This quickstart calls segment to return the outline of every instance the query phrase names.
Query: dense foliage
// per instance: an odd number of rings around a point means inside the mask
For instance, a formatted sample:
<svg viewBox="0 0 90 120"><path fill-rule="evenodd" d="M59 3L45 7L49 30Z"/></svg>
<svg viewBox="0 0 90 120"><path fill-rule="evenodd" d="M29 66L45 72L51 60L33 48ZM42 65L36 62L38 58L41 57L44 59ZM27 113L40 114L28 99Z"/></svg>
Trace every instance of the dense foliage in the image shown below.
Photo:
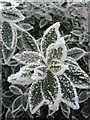
<svg viewBox="0 0 90 120"><path fill-rule="evenodd" d="M46 119L51 120L55 119L60 120L88 120L90 116L90 104L89 106L90 98L90 90L89 92L90 85L90 81L89 77L90 73L88 66L89 56L89 51L90 43L88 37L89 32L88 31L88 24L87 17L88 19L87 6L85 3L61 3L57 2L43 3L25 2L20 4L16 8L9 3L5 3L4 8L0 11L1 21L1 40L0 42L2 46L2 102L3 108L2 115L3 119L9 120L17 119L21 120L25 119L27 120L32 119L39 120Z"/></svg>

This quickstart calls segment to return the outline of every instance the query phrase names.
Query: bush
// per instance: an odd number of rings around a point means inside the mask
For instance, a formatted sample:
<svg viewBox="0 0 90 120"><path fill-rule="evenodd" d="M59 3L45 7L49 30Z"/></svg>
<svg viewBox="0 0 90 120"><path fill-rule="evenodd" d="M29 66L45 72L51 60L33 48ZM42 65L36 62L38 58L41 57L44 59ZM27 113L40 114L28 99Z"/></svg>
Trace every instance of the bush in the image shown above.
<svg viewBox="0 0 90 120"><path fill-rule="evenodd" d="M49 120L52 119L63 120L67 119L72 120L85 120L89 119L90 113L90 104L89 106L90 98L90 93L89 89L90 85L90 81L89 77L90 73L88 66L89 56L89 44L88 34L89 36L88 27L88 23L87 19L88 15L87 8L87 3L71 3L63 2L65 3L53 2L48 3L46 2L38 3L30 2L24 2L15 7L9 3L5 3L3 8L1 10L1 34L2 56L2 105L3 109L2 114L2 118L6 120L14 119L18 119L22 120L24 119L28 120L30 119L34 120L39 120L45 119Z"/></svg>

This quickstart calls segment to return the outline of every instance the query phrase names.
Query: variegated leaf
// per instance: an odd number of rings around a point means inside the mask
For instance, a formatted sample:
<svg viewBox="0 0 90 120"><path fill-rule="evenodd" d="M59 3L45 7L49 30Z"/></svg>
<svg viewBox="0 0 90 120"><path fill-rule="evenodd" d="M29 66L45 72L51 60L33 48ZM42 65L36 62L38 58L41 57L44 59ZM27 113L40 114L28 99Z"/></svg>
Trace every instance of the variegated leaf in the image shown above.
<svg viewBox="0 0 90 120"><path fill-rule="evenodd" d="M20 63L24 64L28 64L34 62L38 62L40 60L40 56L39 53L32 51L25 51L21 53L17 53L14 57L13 55L13 59L14 59Z"/></svg>
<svg viewBox="0 0 90 120"><path fill-rule="evenodd" d="M48 74L46 78L44 80L40 81L37 82L32 84L29 91L29 95L28 97L29 101L30 109L33 115L41 106L43 106L44 104L48 104L50 110L52 110L54 112L58 110L59 109L59 105L61 98L61 92L60 85L57 78L55 78L53 74L50 72L48 72Z"/></svg>
<svg viewBox="0 0 90 120"><path fill-rule="evenodd" d="M80 90L80 88L83 89L89 89L90 87L90 79L88 75L83 71L75 60L71 58L69 58L69 60L68 58L66 62L68 65L68 70L65 71L65 73L73 83L75 87L79 88Z"/></svg>
<svg viewBox="0 0 90 120"><path fill-rule="evenodd" d="M78 98L77 92L73 84L68 77L64 74L65 75L58 76L59 81L61 85L61 91L63 95L62 98L62 102L64 102L66 104L68 104L66 105L74 109L79 109Z"/></svg>
<svg viewBox="0 0 90 120"><path fill-rule="evenodd" d="M43 38L42 36L41 47L41 51L42 51L45 56L46 54L46 50L51 43L53 43L59 39L60 39L60 34L58 28L59 30L60 23L58 22L54 24L49 27L44 33Z"/></svg>
<svg viewBox="0 0 90 120"><path fill-rule="evenodd" d="M28 85L38 80L43 79L44 79L46 75L45 69L46 68L38 63L32 63L28 65L21 68L20 71L15 74L12 74L12 75L8 77L8 82L15 84L26 85Z"/></svg>
<svg viewBox="0 0 90 120"><path fill-rule="evenodd" d="M20 11L16 8L12 6L8 6L10 7L4 7L1 12L2 14L2 18L7 22L13 23L14 21L14 23L19 22L25 19L25 18Z"/></svg>
<svg viewBox="0 0 90 120"><path fill-rule="evenodd" d="M77 61L78 60L85 55L85 51L82 49L77 47L73 47L75 48L72 48L67 51L67 56L74 58L73 59Z"/></svg>
<svg viewBox="0 0 90 120"><path fill-rule="evenodd" d="M35 52L39 51L38 48L39 50L38 45L34 37L27 32L23 32L22 35L22 42L25 49L25 50L30 51L37 51Z"/></svg>
<svg viewBox="0 0 90 120"><path fill-rule="evenodd" d="M10 24L6 22L5 21L2 25L2 36L1 36L3 44L2 47L2 52L5 63L8 63L12 57L15 51L17 43L17 33L15 28Z"/></svg>
<svg viewBox="0 0 90 120"><path fill-rule="evenodd" d="M64 65L64 62L66 58L66 54L67 50L65 45L65 41L64 41L63 37L59 40L55 42L57 43L53 43L50 45L49 46L47 49L46 58L48 66L49 69L54 73L58 75L64 74L63 73L67 67L68 66Z"/></svg>

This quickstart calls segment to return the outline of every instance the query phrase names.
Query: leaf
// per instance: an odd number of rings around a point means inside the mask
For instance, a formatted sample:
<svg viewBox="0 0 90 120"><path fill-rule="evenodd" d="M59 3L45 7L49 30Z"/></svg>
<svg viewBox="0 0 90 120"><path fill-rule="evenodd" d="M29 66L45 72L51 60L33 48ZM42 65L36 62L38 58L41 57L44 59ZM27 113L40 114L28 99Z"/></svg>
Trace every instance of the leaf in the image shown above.
<svg viewBox="0 0 90 120"><path fill-rule="evenodd" d="M60 84L58 83L58 79L56 78L54 78L53 74L49 72L48 71L48 75L44 80L40 81L37 82L32 84L29 91L29 97L28 95L30 110L33 115L39 108L45 104L48 104L49 105L49 109L53 111L54 112L58 110L59 109L59 105L61 98L60 100L61 96L60 89Z"/></svg>
<svg viewBox="0 0 90 120"><path fill-rule="evenodd" d="M15 84L22 85L29 85L34 82L37 81L37 80L42 78L43 75L43 77L46 76L44 72L46 71L41 71L42 74L40 75L36 68L36 67L40 66L40 63L32 63L30 64L25 66L20 69L20 71L15 74L12 74L12 75L8 77L8 82ZM38 77L39 75L39 79Z"/></svg>
<svg viewBox="0 0 90 120"><path fill-rule="evenodd" d="M79 103L81 103L85 102L88 98L88 96L87 91L84 91L80 93L79 96Z"/></svg>
<svg viewBox="0 0 90 120"><path fill-rule="evenodd" d="M24 95L22 95L21 100L22 106L25 112L26 110L27 112L28 106L28 101L26 96Z"/></svg>
<svg viewBox="0 0 90 120"><path fill-rule="evenodd" d="M77 92L73 84L68 77L64 74L65 75L58 76L59 81L61 85L61 91L63 95L62 98L62 102L63 102L68 106L74 109L79 109L78 99Z"/></svg>
<svg viewBox="0 0 90 120"><path fill-rule="evenodd" d="M16 95L21 95L23 93L22 90L17 87L13 85L12 84L9 88L12 93Z"/></svg>
<svg viewBox="0 0 90 120"><path fill-rule="evenodd" d="M25 51L21 53L17 53L14 57L13 55L13 59L14 59L20 63L25 65L28 64L35 62L38 62L40 58L40 57L39 53L32 51Z"/></svg>
<svg viewBox="0 0 90 120"><path fill-rule="evenodd" d="M29 31L33 29L34 29L33 26L27 23L19 23L19 25L21 28L22 29L27 30L25 31Z"/></svg>
<svg viewBox="0 0 90 120"><path fill-rule="evenodd" d="M4 94L5 97L12 97L13 95L13 93L9 91L6 91Z"/></svg>
<svg viewBox="0 0 90 120"><path fill-rule="evenodd" d="M29 32L23 32L22 35L22 42L25 49L25 50L30 51L38 51L38 44L36 42L35 38L28 33Z"/></svg>
<svg viewBox="0 0 90 120"><path fill-rule="evenodd" d="M66 118L69 118L70 114L70 109L66 104L62 103L60 104L62 112Z"/></svg>
<svg viewBox="0 0 90 120"><path fill-rule="evenodd" d="M42 79L42 89L45 100L46 98L47 103L49 106L49 108L53 113L59 109L59 102L60 104L62 94L61 93L61 89L58 78L53 75L50 71L48 71L47 76L43 81Z"/></svg>
<svg viewBox="0 0 90 120"><path fill-rule="evenodd" d="M9 107L5 116L5 120L11 120L9 119L14 120L15 117L14 116L11 110L10 109Z"/></svg>
<svg viewBox="0 0 90 120"><path fill-rule="evenodd" d="M12 112L14 113L20 109L21 105L21 96L19 96L13 101L12 108Z"/></svg>
<svg viewBox="0 0 90 120"><path fill-rule="evenodd" d="M46 52L46 50L50 44L55 42L56 40L60 39L60 34L58 28L59 30L60 23L58 22L54 24L49 27L44 33L41 43L41 50L45 56Z"/></svg>
<svg viewBox="0 0 90 120"><path fill-rule="evenodd" d="M47 49L46 57L47 63L52 72L56 74L56 75L60 75L63 74L64 70L65 72L65 68L67 68L64 64L64 62L66 58L66 52L67 52L64 39L62 38L59 40L55 42L57 43L54 43L50 44L48 48Z"/></svg>
<svg viewBox="0 0 90 120"><path fill-rule="evenodd" d="M10 99L4 96L3 95L2 100L4 107L8 108L9 107L10 107L12 103L11 103Z"/></svg>
<svg viewBox="0 0 90 120"><path fill-rule="evenodd" d="M47 24L47 20L44 18L42 18L39 23L39 27L42 28Z"/></svg>
<svg viewBox="0 0 90 120"><path fill-rule="evenodd" d="M81 111L83 116L86 118L88 118L90 115L90 106L86 105Z"/></svg>
<svg viewBox="0 0 90 120"><path fill-rule="evenodd" d="M14 29L12 25L7 23L8 22L4 22L2 26L2 39L3 43L2 48L2 52L5 64L6 63L7 64L9 62L13 55L15 51L17 43L17 35L15 27Z"/></svg>
<svg viewBox="0 0 90 120"><path fill-rule="evenodd" d="M73 47L75 48L72 48L67 51L67 56L74 58L73 59L77 61L78 60L85 55L85 51L82 49L77 47Z"/></svg>
<svg viewBox="0 0 90 120"><path fill-rule="evenodd" d="M78 30L74 30L70 32L72 34L79 37L81 34L82 33Z"/></svg>
<svg viewBox="0 0 90 120"><path fill-rule="evenodd" d="M31 113L34 114L42 105L43 107L43 105L45 101L43 98L42 92L41 89L41 81L39 81L37 82L32 84L29 90L28 97L29 104Z"/></svg>
<svg viewBox="0 0 90 120"><path fill-rule="evenodd" d="M24 20L25 18L19 10L12 6L8 6L10 7L4 7L1 12L2 14L3 19L7 22L13 23L14 21L14 23L19 22Z"/></svg>
<svg viewBox="0 0 90 120"><path fill-rule="evenodd" d="M68 77L73 83L76 88L83 89L89 89L90 84L90 80L88 75L83 71L75 60L71 58L69 58L66 62L68 66L68 70L65 71L65 73Z"/></svg>

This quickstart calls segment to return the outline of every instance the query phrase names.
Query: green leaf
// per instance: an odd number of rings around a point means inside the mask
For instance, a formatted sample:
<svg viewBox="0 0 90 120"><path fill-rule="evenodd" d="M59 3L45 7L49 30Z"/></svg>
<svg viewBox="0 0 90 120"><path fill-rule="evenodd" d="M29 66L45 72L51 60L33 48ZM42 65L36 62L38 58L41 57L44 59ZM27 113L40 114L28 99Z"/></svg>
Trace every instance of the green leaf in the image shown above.
<svg viewBox="0 0 90 120"><path fill-rule="evenodd" d="M17 95L21 95L23 93L22 90L17 87L12 85L12 86L9 87L10 91L14 94Z"/></svg>
<svg viewBox="0 0 90 120"><path fill-rule="evenodd" d="M5 120L11 120L9 119L14 120L15 117L14 116L11 110L10 109L9 107L8 109L5 116Z"/></svg>
<svg viewBox="0 0 90 120"><path fill-rule="evenodd" d="M34 114L39 108L45 104L45 103L49 105L49 109L53 111L51 112L54 112L58 110L59 108L59 104L61 99L60 84L58 83L58 79L54 77L54 75L50 72L48 72L48 74L46 78L45 79L32 84L29 91L29 95L28 96L30 109L32 114Z"/></svg>
<svg viewBox="0 0 90 120"><path fill-rule="evenodd" d="M23 32L22 34L22 38L23 48L24 46L25 50L30 51L38 51L38 46L34 37L29 34L28 32Z"/></svg>
<svg viewBox="0 0 90 120"><path fill-rule="evenodd" d="M84 91L80 93L79 96L79 103L82 103L88 99L88 96L87 91Z"/></svg>
<svg viewBox="0 0 90 120"><path fill-rule="evenodd" d="M26 110L27 112L28 106L28 101L26 96L24 95L22 95L21 100L22 106L25 112Z"/></svg>
<svg viewBox="0 0 90 120"><path fill-rule="evenodd" d="M12 108L12 112L14 113L20 109L22 105L21 104L21 96L19 96L13 101Z"/></svg>
<svg viewBox="0 0 90 120"><path fill-rule="evenodd" d="M69 118L70 114L70 109L66 104L62 103L60 104L63 115L67 118Z"/></svg>
<svg viewBox="0 0 90 120"><path fill-rule="evenodd" d="M75 87L79 88L80 89L89 89L90 84L90 80L88 75L83 71L75 60L71 58L69 58L66 62L68 66L68 70L65 71L65 74L69 77L70 81L72 81Z"/></svg>
<svg viewBox="0 0 90 120"><path fill-rule="evenodd" d="M41 81L39 81L37 82L32 84L29 91L28 95L28 99L31 113L34 114L42 105L43 107L43 105L45 101L43 98L42 92L41 89Z"/></svg>
<svg viewBox="0 0 90 120"><path fill-rule="evenodd" d="M81 34L82 33L78 30L74 30L70 32L72 34L79 37Z"/></svg>
<svg viewBox="0 0 90 120"><path fill-rule="evenodd" d="M4 96L2 96L2 102L4 103L2 103L6 109L7 108L11 106L11 104L12 104L10 99Z"/></svg>
<svg viewBox="0 0 90 120"><path fill-rule="evenodd" d="M3 19L8 22L12 23L15 22L13 23L19 22L25 19L25 18L19 10L12 6L8 6L10 7L4 7L1 12L2 14Z"/></svg>
<svg viewBox="0 0 90 120"><path fill-rule="evenodd" d="M66 58L66 52L67 50L66 49L65 42L63 38L59 39L61 40L56 41L56 43L52 43L51 46L50 44L47 50L46 57L47 63L52 72L58 75L60 75L65 71L66 65L65 67L64 62Z"/></svg>
<svg viewBox="0 0 90 120"><path fill-rule="evenodd" d="M48 71L47 76L43 81L42 79L42 89L45 100L46 99L48 106L49 104L49 109L53 111L51 112L54 112L58 110L59 108L59 104L61 99L61 95L62 96L59 82L58 78L53 75L50 71Z"/></svg>
<svg viewBox="0 0 90 120"><path fill-rule="evenodd" d="M14 59L20 63L25 64L29 64L35 62L37 62L40 58L40 57L39 53L32 51L25 51L21 53L17 53L14 57L13 55L13 59Z"/></svg>
<svg viewBox="0 0 90 120"><path fill-rule="evenodd" d="M34 30L33 26L27 23L19 23L19 27L21 27L21 29L28 31L32 30L33 28Z"/></svg>
<svg viewBox="0 0 90 120"><path fill-rule="evenodd" d="M62 98L62 102L63 102L68 106L74 109L79 109L78 98L76 90L73 84L68 77L64 74L65 75L58 76L59 81L61 85L61 91L63 95Z"/></svg>
<svg viewBox="0 0 90 120"><path fill-rule="evenodd" d="M39 27L42 28L47 24L47 22L46 18L42 18L39 23Z"/></svg>
<svg viewBox="0 0 90 120"><path fill-rule="evenodd" d="M90 106L86 105L82 110L81 113L82 111L82 115L86 118L88 118L90 115Z"/></svg>
<svg viewBox="0 0 90 120"><path fill-rule="evenodd" d="M46 68L45 70L46 67L42 65L39 64L41 63L33 63L29 64L21 68L19 72L16 73L9 76L8 78L8 82L15 84L24 85L29 85L34 82L41 79L45 79L44 78L46 75Z"/></svg>
<svg viewBox="0 0 90 120"><path fill-rule="evenodd" d="M67 56L74 58L73 59L77 61L78 60L85 55L85 51L82 49L77 47L73 47L75 48L72 48L67 51Z"/></svg>
<svg viewBox="0 0 90 120"><path fill-rule="evenodd" d="M15 51L17 43L17 39L16 35L17 35L15 27L14 29L13 26L10 24L6 22L4 22L2 26L2 36L1 36L3 44L2 47L2 52L5 63L8 63L12 57Z"/></svg>
<svg viewBox="0 0 90 120"><path fill-rule="evenodd" d="M9 91L6 91L4 94L5 97L12 97L13 95L13 93Z"/></svg>
<svg viewBox="0 0 90 120"><path fill-rule="evenodd" d="M59 30L60 23L58 22L54 24L47 29L44 33L41 43L41 49L44 55L46 54L46 50L51 43L53 43L60 38L60 34L58 28Z"/></svg>

